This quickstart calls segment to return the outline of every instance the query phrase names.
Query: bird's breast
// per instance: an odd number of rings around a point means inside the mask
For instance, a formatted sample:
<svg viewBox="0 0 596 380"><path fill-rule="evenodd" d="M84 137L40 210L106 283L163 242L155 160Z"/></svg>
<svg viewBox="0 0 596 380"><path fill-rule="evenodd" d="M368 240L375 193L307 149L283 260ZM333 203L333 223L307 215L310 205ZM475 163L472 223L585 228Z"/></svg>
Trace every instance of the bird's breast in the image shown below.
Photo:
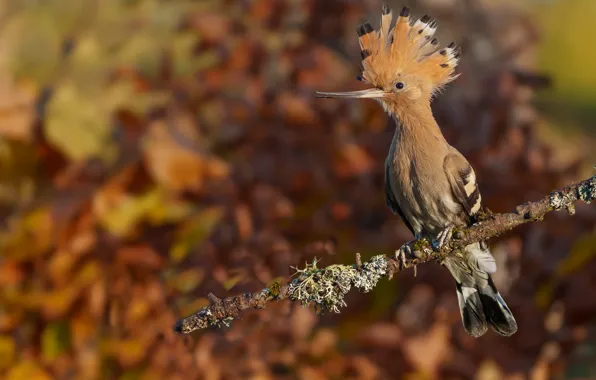
<svg viewBox="0 0 596 380"><path fill-rule="evenodd" d="M449 182L443 169L442 161L438 162L414 160L406 160L400 157L393 164L392 187L395 198L404 214L416 232L421 235L434 237L449 224L461 224L458 217L461 213L461 207L453 198Z"/></svg>

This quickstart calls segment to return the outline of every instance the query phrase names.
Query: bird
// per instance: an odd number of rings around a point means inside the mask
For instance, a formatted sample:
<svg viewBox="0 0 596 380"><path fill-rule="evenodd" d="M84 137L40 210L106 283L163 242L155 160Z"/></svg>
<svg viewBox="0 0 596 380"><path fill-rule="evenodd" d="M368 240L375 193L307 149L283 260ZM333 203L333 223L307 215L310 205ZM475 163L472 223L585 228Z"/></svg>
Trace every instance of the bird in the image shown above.
<svg viewBox="0 0 596 380"><path fill-rule="evenodd" d="M387 205L394 214L399 215L416 239L427 239L438 250L450 241L455 228L470 226L476 223L482 207L482 200L473 168L464 156L446 140L431 111L431 101L451 82L459 76L455 71L460 59L460 50L453 42L443 48L436 37L437 21L426 15L418 19L411 18L409 7L402 8L393 26L393 11L383 4L379 30L375 30L369 22L359 25L357 31L361 53L361 74L355 78L371 87L365 90L344 92L316 92L316 96L322 98L375 99L395 122L396 128L385 163L385 196ZM501 336L510 336L518 330L516 320L494 284L491 275L496 272L496 262L485 242L477 242L455 251L439 262L448 269L455 281L459 308L464 329L475 338L485 334L489 326ZM404 263L405 255L411 253L406 245L396 252L396 258Z"/></svg>

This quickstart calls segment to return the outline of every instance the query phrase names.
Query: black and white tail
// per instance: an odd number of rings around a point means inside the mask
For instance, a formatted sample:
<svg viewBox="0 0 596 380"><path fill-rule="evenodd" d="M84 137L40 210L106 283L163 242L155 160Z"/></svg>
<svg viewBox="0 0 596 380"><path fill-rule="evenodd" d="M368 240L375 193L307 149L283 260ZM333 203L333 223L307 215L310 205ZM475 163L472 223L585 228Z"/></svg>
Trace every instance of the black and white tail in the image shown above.
<svg viewBox="0 0 596 380"><path fill-rule="evenodd" d="M496 288L489 274L487 283L485 287L476 286L472 288L465 286L460 283L456 283L457 291L458 301L464 327L469 334L475 337L479 337L486 332L489 324L498 334L504 336L509 336L513 334L517 331L517 324L510 310Z"/></svg>
<svg viewBox="0 0 596 380"><path fill-rule="evenodd" d="M464 327L469 334L475 337L482 336L490 326L499 334L503 336L509 336L517 332L517 324L513 315L496 288L490 274L496 271L494 259L487 248L477 244L467 247L467 260L460 255L455 254L446 258L444 264L450 271L455 280L459 306Z"/></svg>

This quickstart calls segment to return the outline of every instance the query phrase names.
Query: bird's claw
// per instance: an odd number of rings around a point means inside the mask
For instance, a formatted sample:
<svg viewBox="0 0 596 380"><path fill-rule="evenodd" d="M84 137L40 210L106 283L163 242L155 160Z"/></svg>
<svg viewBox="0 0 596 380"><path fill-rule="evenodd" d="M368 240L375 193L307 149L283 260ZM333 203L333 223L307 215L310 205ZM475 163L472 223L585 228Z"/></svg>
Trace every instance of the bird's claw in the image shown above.
<svg viewBox="0 0 596 380"><path fill-rule="evenodd" d="M410 255L411 257L412 252L410 247L408 242L408 244L405 244L397 250L395 252L394 258L400 265L400 269L402 269L406 268L406 255Z"/></svg>
<svg viewBox="0 0 596 380"><path fill-rule="evenodd" d="M436 239L432 241L433 248L438 251L439 250L443 247L451 240L454 228L452 225L447 225L443 230L439 232Z"/></svg>

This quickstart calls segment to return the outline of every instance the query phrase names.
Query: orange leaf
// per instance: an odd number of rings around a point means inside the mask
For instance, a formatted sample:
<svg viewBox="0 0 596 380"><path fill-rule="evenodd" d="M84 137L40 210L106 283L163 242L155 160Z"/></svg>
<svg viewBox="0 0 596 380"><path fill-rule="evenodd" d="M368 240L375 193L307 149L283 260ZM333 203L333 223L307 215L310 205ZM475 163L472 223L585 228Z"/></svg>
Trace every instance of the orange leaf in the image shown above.
<svg viewBox="0 0 596 380"><path fill-rule="evenodd" d="M204 156L198 152L195 143L198 138L196 131L189 128L184 132L170 131L164 121L157 121L151 125L145 148L145 160L148 170L157 183L169 189L176 191L199 191L202 187L206 171L206 161ZM187 140L190 146L181 146L177 140ZM180 133L178 137L174 138L171 133Z"/></svg>

